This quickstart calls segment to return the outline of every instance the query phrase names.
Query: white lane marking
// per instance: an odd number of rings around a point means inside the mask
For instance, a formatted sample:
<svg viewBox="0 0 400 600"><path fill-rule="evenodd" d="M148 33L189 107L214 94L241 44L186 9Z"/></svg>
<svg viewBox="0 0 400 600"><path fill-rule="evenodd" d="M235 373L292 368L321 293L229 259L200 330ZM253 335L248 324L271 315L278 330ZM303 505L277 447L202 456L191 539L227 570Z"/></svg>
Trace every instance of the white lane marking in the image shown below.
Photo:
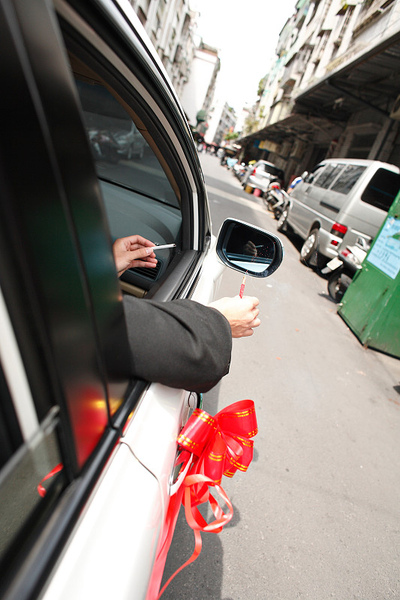
<svg viewBox="0 0 400 600"><path fill-rule="evenodd" d="M230 201L236 202L247 207L263 212L264 214L268 214L267 213L266 209L261 205L254 201L248 200L221 190L217 188L210 186L206 184L206 187L209 193L212 193L220 197L222 197Z"/></svg>

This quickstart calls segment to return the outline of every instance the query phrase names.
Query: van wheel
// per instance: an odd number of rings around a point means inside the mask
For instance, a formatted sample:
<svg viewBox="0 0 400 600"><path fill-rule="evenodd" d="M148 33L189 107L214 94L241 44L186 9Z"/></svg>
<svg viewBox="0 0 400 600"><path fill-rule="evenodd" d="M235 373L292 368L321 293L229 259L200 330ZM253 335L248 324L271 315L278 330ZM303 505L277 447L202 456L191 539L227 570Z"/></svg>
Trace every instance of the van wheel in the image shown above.
<svg viewBox="0 0 400 600"><path fill-rule="evenodd" d="M302 247L300 251L300 261L307 266L311 266L320 267L322 263L318 250L319 244L319 232L318 228L311 231L308 237L304 242Z"/></svg>

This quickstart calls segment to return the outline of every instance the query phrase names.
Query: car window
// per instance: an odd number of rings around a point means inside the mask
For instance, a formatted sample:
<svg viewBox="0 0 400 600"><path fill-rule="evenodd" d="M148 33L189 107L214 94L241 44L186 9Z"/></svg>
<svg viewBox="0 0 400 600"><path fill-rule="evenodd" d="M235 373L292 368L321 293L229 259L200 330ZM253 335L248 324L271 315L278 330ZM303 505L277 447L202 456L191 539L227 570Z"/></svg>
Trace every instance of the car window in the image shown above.
<svg viewBox="0 0 400 600"><path fill-rule="evenodd" d="M363 193L361 199L365 202L383 210L387 212L391 206L400 189L400 175L382 168L380 168L374 175Z"/></svg>
<svg viewBox="0 0 400 600"><path fill-rule="evenodd" d="M346 167L332 186L331 190L344 194L348 194L363 173L365 171L366 167L358 165L347 165Z"/></svg>
<svg viewBox="0 0 400 600"><path fill-rule="evenodd" d="M179 248L181 244L182 226L182 216L180 196L171 176L160 160L161 149L157 157L154 149L159 150L156 143L134 111L135 101L129 97L129 105L121 96L118 90L96 70L96 65L89 65L70 52L69 57L81 105L84 124L99 181L111 233L113 240L134 234L139 234L157 244L175 243ZM157 254L158 263L155 269L136 268L130 269L123 274L121 280L147 292L154 282L163 276L173 255L173 251L165 250ZM139 130L140 126L145 133L146 139Z"/></svg>
<svg viewBox="0 0 400 600"><path fill-rule="evenodd" d="M45 502L44 497L48 490L53 498L62 491L64 480L64 475L60 467L62 461L56 431L58 424L58 407L52 406L46 411L43 406L37 405L31 397L27 397L20 389L17 396L12 397L2 365L0 363L0 493L2 504L0 515L0 565L2 565L6 556L15 552L19 544L26 542L33 530L33 525L49 511L49 496Z"/></svg>
<svg viewBox="0 0 400 600"><path fill-rule="evenodd" d="M282 170L275 167L272 167L267 165L266 167L266 171L271 174L283 180L284 174Z"/></svg>
<svg viewBox="0 0 400 600"><path fill-rule="evenodd" d="M139 131L128 113L117 99L103 84L98 81L89 83L81 80L77 74L75 80L81 103L87 133L99 178L113 183L126 189L146 194L150 199L159 201L179 209L179 204L176 196L165 174L153 152Z"/></svg>
<svg viewBox="0 0 400 600"><path fill-rule="evenodd" d="M282 170L275 167L271 165L268 165L264 163L260 163L260 164L256 166L258 174L265 175L269 175L271 174L282 179L283 179L284 174Z"/></svg>
<svg viewBox="0 0 400 600"><path fill-rule="evenodd" d="M304 181L307 183L312 183L316 181L316 180L323 171L325 169L325 165L317 165L307 176Z"/></svg>
<svg viewBox="0 0 400 600"><path fill-rule="evenodd" d="M328 189L336 177L340 176L340 174L343 169L343 165L328 164L323 171L315 181L314 184L316 187L320 187L326 189Z"/></svg>

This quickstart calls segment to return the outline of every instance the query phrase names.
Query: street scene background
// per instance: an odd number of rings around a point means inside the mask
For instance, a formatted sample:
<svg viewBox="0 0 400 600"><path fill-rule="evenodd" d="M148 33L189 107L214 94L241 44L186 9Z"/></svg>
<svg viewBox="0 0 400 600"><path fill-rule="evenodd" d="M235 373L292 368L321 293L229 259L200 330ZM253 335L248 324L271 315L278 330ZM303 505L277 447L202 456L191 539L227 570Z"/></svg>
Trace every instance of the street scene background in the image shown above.
<svg viewBox="0 0 400 600"><path fill-rule="evenodd" d="M261 325L251 338L235 340L230 375L204 397L204 409L212 415L229 403L248 398L255 401L259 428L253 461L246 473L237 472L233 479L224 478L222 484L234 506L234 518L220 534L203 534L203 551L197 561L178 574L163 596L164 600L292 600L296 598L351 600L387 600L400 597L400 473L399 458L400 400L400 361L385 354L364 348L337 313L337 306L328 296L326 280L299 262L300 241L278 234L285 247L284 262L275 274L265 279L247 278L245 294L259 297ZM218 157L202 153L200 157L205 173L215 235L226 216L235 217L276 233L276 222L263 206L261 199L245 193L231 171L221 166ZM167 563L165 579L191 556L194 545L193 535L181 511L180 518ZM227 268L218 297L238 294L242 276Z"/></svg>

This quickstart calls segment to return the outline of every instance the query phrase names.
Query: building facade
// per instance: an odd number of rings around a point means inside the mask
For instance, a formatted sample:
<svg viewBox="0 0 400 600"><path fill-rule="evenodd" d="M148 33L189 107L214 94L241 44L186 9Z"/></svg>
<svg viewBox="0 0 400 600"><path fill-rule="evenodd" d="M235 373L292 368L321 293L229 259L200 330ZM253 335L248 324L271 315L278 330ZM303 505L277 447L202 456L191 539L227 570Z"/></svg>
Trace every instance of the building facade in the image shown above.
<svg viewBox="0 0 400 600"><path fill-rule="evenodd" d="M180 96L180 100L192 127L197 127L203 135L206 132L215 90L217 77L220 67L220 61L217 50L204 43L202 39L199 39L196 45L191 66L190 76ZM202 122L197 124L201 112Z"/></svg>
<svg viewBox="0 0 400 600"><path fill-rule="evenodd" d="M294 13L288 20L280 34L277 46L277 60L265 79L266 85L258 106L257 130L249 131L241 138L242 158L267 158L285 170L286 182L326 157L352 157L376 159L400 165L400 141L399 137L400 101L400 0L298 0Z"/></svg>
<svg viewBox="0 0 400 600"><path fill-rule="evenodd" d="M196 26L196 13L190 9L189 0L129 0L149 36L167 71L178 95L181 94L189 78L193 58L195 51L195 43L194 38Z"/></svg>
<svg viewBox="0 0 400 600"><path fill-rule="evenodd" d="M237 121L234 109L225 102L217 101L213 107L211 113L211 117L209 121L209 126L205 135L205 141L210 144L221 145L226 135L233 132Z"/></svg>
<svg viewBox="0 0 400 600"><path fill-rule="evenodd" d="M159 55L181 101L191 126L204 135L214 95L216 81L220 66L220 61L217 50L209 46L196 34L198 13L190 8L189 0L130 0L133 7ZM198 123L198 115L202 120ZM204 120L200 114L205 115Z"/></svg>

